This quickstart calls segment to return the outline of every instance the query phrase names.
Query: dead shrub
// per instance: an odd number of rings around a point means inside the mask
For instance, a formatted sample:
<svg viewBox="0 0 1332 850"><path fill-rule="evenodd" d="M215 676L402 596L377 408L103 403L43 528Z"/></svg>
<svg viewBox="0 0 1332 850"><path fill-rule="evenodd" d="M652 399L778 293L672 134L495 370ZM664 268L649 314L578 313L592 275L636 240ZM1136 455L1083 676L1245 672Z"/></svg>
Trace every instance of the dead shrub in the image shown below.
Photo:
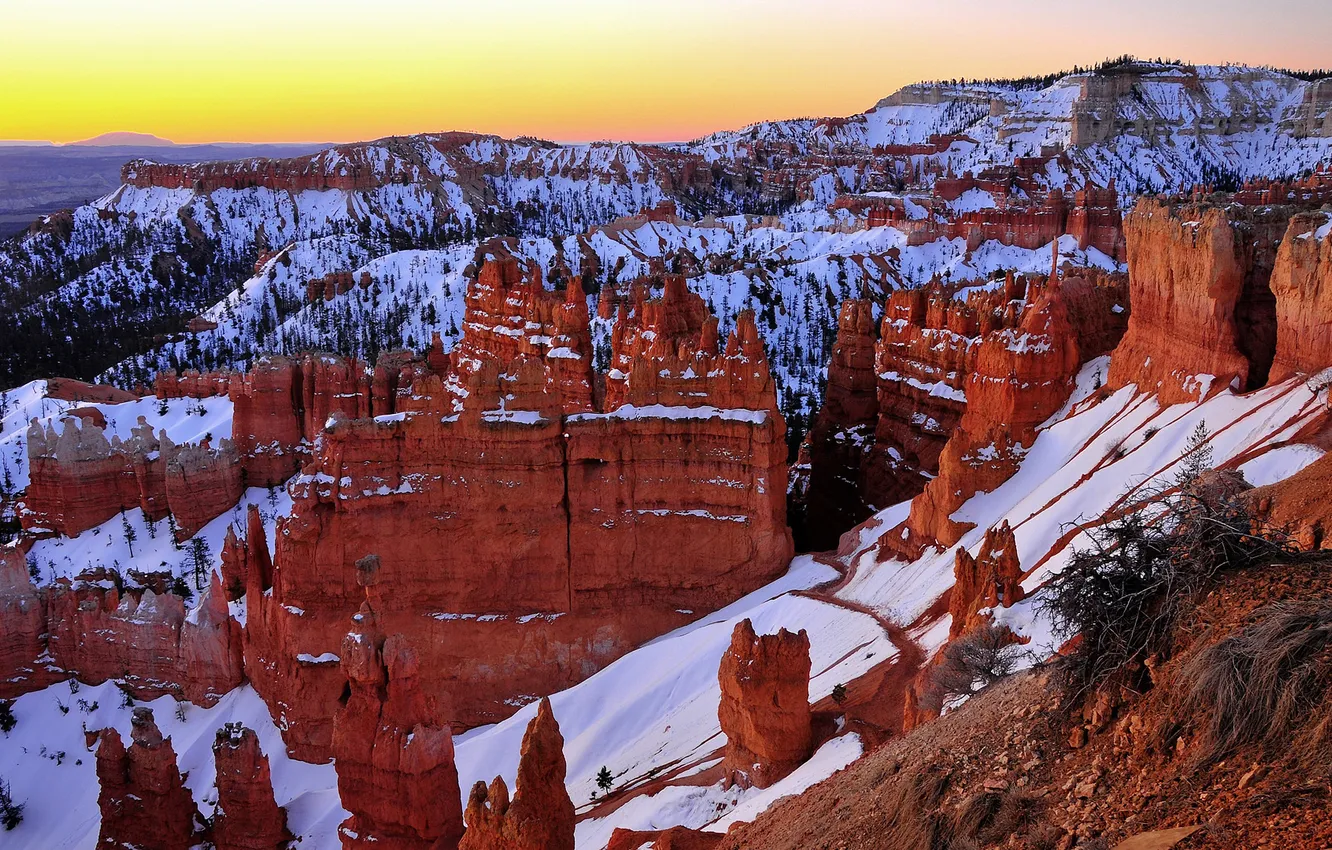
<svg viewBox="0 0 1332 850"><path fill-rule="evenodd" d="M1293 559L1294 551L1286 537L1256 535L1254 518L1242 492L1248 487L1237 474L1194 469L1176 479L1177 490L1155 490L1145 495L1134 508L1112 518L1088 532L1092 545L1075 552L1064 570L1047 584L1039 604L1061 637L1081 636L1082 640L1065 669L1074 697L1084 694L1155 653L1168 655L1175 627L1201 590L1211 585L1219 572Z"/></svg>
<svg viewBox="0 0 1332 850"><path fill-rule="evenodd" d="M929 686L921 698L921 707L937 712L954 699L972 695L1012 673L1026 654L1026 650L1016 643L1011 630L987 621L946 644L940 660L931 673Z"/></svg>
<svg viewBox="0 0 1332 850"><path fill-rule="evenodd" d="M1275 602L1257 611L1252 623L1193 656L1182 668L1181 681L1186 691L1182 708L1183 718L1198 718L1204 744L1199 758L1212 763L1241 745L1254 744L1288 747L1295 730L1312 722L1311 737L1325 739L1331 722L1328 717L1328 690L1332 683L1332 602L1323 600L1311 602Z"/></svg>

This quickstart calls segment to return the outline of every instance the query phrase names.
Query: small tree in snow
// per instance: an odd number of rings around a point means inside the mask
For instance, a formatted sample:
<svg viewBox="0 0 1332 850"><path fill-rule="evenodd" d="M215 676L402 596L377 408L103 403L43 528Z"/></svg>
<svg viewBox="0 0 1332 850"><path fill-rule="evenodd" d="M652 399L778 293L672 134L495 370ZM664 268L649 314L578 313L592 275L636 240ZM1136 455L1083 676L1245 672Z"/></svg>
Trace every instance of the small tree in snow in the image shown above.
<svg viewBox="0 0 1332 850"><path fill-rule="evenodd" d="M596 777L596 783L598 787L603 793L609 791L613 785L614 779L612 774L607 767L603 765L600 769Z"/></svg>
<svg viewBox="0 0 1332 850"><path fill-rule="evenodd" d="M123 534L126 541L130 556L134 556L133 549L133 545L137 537L137 533L124 510L121 511L122 528Z"/></svg>
<svg viewBox="0 0 1332 850"><path fill-rule="evenodd" d="M15 803L12 798L12 794L8 782L0 779L0 823L6 831L11 831L21 824L23 819L24 804Z"/></svg>
<svg viewBox="0 0 1332 850"><path fill-rule="evenodd" d="M17 724L17 720L12 711L12 701L8 700L0 700L0 730L8 737L9 732L13 730Z"/></svg>
<svg viewBox="0 0 1332 850"><path fill-rule="evenodd" d="M1210 433L1203 419L1191 433L1182 460L1181 467L1175 476L1174 483L1181 490L1190 489L1201 476L1213 468L1213 452L1210 440Z"/></svg>

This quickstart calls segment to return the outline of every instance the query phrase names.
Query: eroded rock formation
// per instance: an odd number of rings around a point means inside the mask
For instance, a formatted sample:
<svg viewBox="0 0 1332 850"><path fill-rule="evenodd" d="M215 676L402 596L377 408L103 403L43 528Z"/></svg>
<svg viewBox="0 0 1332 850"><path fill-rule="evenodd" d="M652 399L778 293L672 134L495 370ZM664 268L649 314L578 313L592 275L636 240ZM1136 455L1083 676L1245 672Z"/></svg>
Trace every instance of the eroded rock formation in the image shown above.
<svg viewBox="0 0 1332 850"><path fill-rule="evenodd" d="M809 702L810 648L807 632L792 633L784 629L774 635L757 636L748 618L736 625L728 651L723 656L719 670L721 693L719 719L726 743L723 767L729 782L766 788L804 762L812 752L812 728Z"/></svg>
<svg viewBox="0 0 1332 850"><path fill-rule="evenodd" d="M343 641L341 666L350 686L333 724L332 745L337 767L339 797L351 816L338 828L343 847L388 850L447 850L455 847L462 832L462 813L451 731L447 724L439 725L437 707L420 690L418 655L403 635L381 636L371 604L367 601L356 616L356 628ZM366 586L377 580L370 564L361 573Z"/></svg>
<svg viewBox="0 0 1332 850"><path fill-rule="evenodd" d="M59 669L76 672L82 681L96 684L113 679L121 681L142 699L171 695L202 705L211 705L243 681L240 626L230 617L221 583L216 573L197 608L187 617L183 600L172 593L121 589L118 576L107 573L86 574L74 582L60 581L49 589L47 625L51 659Z"/></svg>
<svg viewBox="0 0 1332 850"><path fill-rule="evenodd" d="M99 733L96 770L100 786L98 803L101 814L101 825L98 843L98 850L187 850L195 845L198 812L189 790L184 787L170 740L163 738L155 723L151 709L141 707L133 710L131 746L126 750L116 729L104 729Z"/></svg>
<svg viewBox="0 0 1332 850"><path fill-rule="evenodd" d="M507 717L513 693L549 693L575 683L638 644L760 586L786 568L792 547L785 521L785 439L771 377L751 317L743 316L722 349L714 321L681 283L660 302L642 300L626 313L617 338L635 365L610 375L603 407L587 412L581 368L556 352L587 345L580 323L557 317L586 309L583 298L556 300L513 277L504 263L483 275L493 290L474 300L470 322L491 329L444 358L445 374L420 361L401 370L395 413L352 419L335 410L320 438L314 460L290 486L295 508L279 525L275 564L256 580L254 563L265 561L265 547L229 538L224 559L228 586L248 580L247 670L272 710L287 721L292 752L316 760L328 758L331 706L342 688L335 666L320 660L336 653L345 621L364 597L355 582L355 561L373 551L393 589L374 610L385 632L410 635L422 656L422 688L442 706L443 718L463 727ZM496 301L525 315L556 317L549 344L534 330L508 362L495 359L515 343L480 302Z"/></svg>
<svg viewBox="0 0 1332 850"><path fill-rule="evenodd" d="M215 449L207 439L202 444L176 446L163 430L155 436L143 416L127 442L115 436L108 440L101 425L90 418L74 415L64 418L61 431L33 420L26 437L31 479L20 518L24 529L34 534L53 533L73 537L110 519L121 511L140 508L151 521L160 520L170 512L177 518L177 539L184 540L236 503L243 489L236 453L229 439L221 439Z"/></svg>
<svg viewBox="0 0 1332 850"><path fill-rule="evenodd" d="M217 850L278 850L285 847L293 838L287 827L285 810L275 802L268 759L261 750L255 732L238 724L227 724L218 731L213 747L216 769L217 811L213 824L212 838Z"/></svg>
<svg viewBox="0 0 1332 850"><path fill-rule="evenodd" d="M1270 280L1270 288L1276 300L1276 347L1272 369L1272 381L1281 380L1297 373L1316 373L1332 363L1332 226L1332 217L1324 211L1293 216L1278 252Z"/></svg>
<svg viewBox="0 0 1332 850"><path fill-rule="evenodd" d="M467 829L459 846L460 850L571 850L574 846L574 808L565 787L566 762L563 753L563 739L548 699L543 698L523 737L514 795L511 801L506 783L497 775L488 788L484 782L477 782L471 790L466 812Z"/></svg>
<svg viewBox="0 0 1332 850"><path fill-rule="evenodd" d="M26 564L27 545L22 541L0 546L0 699L6 699L44 687L57 679L59 675L46 656L46 614L44 598L33 583Z"/></svg>
<svg viewBox="0 0 1332 850"><path fill-rule="evenodd" d="M1013 533L1005 520L1001 525L987 530L976 558L960 547L956 552L954 572L955 582L950 592L949 613L952 619L949 634L950 640L980 624L980 610L1011 606L1023 599L1024 593L1021 584L1022 570Z"/></svg>
<svg viewBox="0 0 1332 850"><path fill-rule="evenodd" d="M1180 204L1154 199L1140 201L1125 222L1129 251L1129 273L1133 311L1126 335L1113 357L1108 383L1114 389L1134 382L1143 391L1155 391L1164 404L1193 401L1210 391L1232 385L1241 391L1266 385L1277 344L1277 299L1269 285L1279 247L1294 209L1290 207L1253 207L1209 201ZM1296 299L1286 298L1283 309L1291 319L1300 308Z"/></svg>

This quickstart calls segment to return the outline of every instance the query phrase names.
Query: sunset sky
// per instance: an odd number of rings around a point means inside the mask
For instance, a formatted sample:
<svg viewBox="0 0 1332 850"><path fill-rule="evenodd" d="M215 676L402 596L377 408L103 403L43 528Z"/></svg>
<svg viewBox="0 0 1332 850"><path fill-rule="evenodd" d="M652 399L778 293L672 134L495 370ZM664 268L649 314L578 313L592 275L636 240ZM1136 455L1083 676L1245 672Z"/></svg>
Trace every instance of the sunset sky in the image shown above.
<svg viewBox="0 0 1332 850"><path fill-rule="evenodd" d="M1124 53L1295 67L1332 67L1332 3L1327 0L933 0L817 0L561 0L227 0L0 0L0 139L76 140L115 130L145 131L178 141L346 141L425 131L458 129L569 140L603 139L676 140L765 118L855 114L906 83L921 79L1046 73Z"/></svg>

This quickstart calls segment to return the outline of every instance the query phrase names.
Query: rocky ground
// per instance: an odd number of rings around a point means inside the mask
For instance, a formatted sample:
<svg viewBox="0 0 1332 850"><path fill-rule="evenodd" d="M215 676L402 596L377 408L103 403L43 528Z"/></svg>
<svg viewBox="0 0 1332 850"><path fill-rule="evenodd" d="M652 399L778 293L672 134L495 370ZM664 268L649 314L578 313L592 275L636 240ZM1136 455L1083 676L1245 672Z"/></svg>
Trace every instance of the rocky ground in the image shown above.
<svg viewBox="0 0 1332 850"><path fill-rule="evenodd" d="M1274 602L1328 600L1332 590L1332 559L1321 558L1292 565L1270 566L1228 576L1204 598L1176 634L1176 654L1152 671L1156 686L1141 695L1118 689L1071 704L1062 689L1058 663L1011 677L939 719L894 740L800 796L780 803L749 825L733 830L720 847L831 850L842 848L961 848L1176 847L1187 850L1280 846L1292 850L1332 847L1332 826L1327 817L1332 775L1326 742L1327 706L1313 707L1282 744L1241 746L1210 765L1203 760L1205 715L1180 710L1179 670L1199 653L1254 620L1256 611ZM1153 834L1147 843L1120 844L1145 832Z"/></svg>

